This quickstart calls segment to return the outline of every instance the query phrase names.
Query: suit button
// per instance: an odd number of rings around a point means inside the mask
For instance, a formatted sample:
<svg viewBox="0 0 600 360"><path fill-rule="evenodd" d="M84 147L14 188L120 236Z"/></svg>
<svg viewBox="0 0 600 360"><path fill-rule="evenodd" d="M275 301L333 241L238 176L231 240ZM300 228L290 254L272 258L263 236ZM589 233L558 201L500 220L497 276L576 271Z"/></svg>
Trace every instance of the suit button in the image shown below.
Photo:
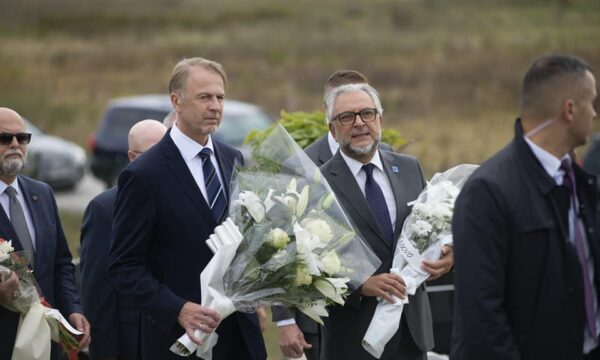
<svg viewBox="0 0 600 360"><path fill-rule="evenodd" d="M594 232L594 228L590 228L592 227L588 228L588 232L589 234L593 234Z"/></svg>
<svg viewBox="0 0 600 360"><path fill-rule="evenodd" d="M569 287L568 289L568 293L573 293L574 290L573 287Z"/></svg>

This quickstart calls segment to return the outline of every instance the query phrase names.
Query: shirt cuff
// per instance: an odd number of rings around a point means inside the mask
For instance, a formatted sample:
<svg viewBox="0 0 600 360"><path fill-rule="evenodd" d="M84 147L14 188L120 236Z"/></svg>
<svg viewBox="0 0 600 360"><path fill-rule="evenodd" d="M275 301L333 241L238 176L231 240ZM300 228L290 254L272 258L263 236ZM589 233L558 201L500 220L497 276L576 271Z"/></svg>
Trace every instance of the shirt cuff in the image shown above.
<svg viewBox="0 0 600 360"><path fill-rule="evenodd" d="M290 319L281 320L276 322L277 326L280 327L288 325L296 324L296 322L294 318L290 318Z"/></svg>

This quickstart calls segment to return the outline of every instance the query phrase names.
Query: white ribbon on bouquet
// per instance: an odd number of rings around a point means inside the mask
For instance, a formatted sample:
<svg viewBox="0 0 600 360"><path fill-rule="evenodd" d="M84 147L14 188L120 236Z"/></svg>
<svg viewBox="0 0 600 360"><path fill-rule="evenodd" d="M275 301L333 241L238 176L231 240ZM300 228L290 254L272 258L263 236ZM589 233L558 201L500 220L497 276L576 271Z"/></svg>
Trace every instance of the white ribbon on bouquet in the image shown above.
<svg viewBox="0 0 600 360"><path fill-rule="evenodd" d="M209 248L213 251L214 255L202 272L200 276L201 300L201 304L218 312L221 320L232 314L236 310L234 305L230 299L225 295L223 280L224 275L236 253L237 249L243 238L237 227L229 217L223 223L215 228L214 232L206 242ZM175 344L170 347L171 351L182 356L187 356L196 351L196 356L206 360L212 360L212 348L216 345L218 338L217 332L205 333L199 330L195 330L194 335L202 340L202 345L199 346L192 341L186 333L180 337Z"/></svg>
<svg viewBox="0 0 600 360"><path fill-rule="evenodd" d="M399 275L405 282L407 295L403 300L394 296L395 303L391 303L381 299L378 303L374 314L370 324L362 342L363 348L373 356L379 359L383 353L385 346L397 331L399 327L404 305L409 303L409 295L414 295L419 286L431 275L420 268L423 261L430 261L439 259L441 252L442 246L452 241L450 235L443 239L440 239L421 254L418 251L410 242L407 238L401 236L396 247L392 267L390 272Z"/></svg>

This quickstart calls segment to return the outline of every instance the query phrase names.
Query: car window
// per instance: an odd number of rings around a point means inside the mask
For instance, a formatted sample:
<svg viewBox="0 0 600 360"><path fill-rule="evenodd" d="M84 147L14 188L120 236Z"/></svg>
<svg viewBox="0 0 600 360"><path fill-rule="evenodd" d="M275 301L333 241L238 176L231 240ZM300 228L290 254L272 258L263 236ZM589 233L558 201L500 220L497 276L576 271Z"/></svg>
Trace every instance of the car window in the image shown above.
<svg viewBox="0 0 600 360"><path fill-rule="evenodd" d="M218 130L215 134L216 138L232 146L240 147L244 139L249 132L253 129L261 130L264 129L270 125L270 118L265 114L259 111L242 114L225 114L223 120L220 125Z"/></svg>
<svg viewBox="0 0 600 360"><path fill-rule="evenodd" d="M107 111L103 124L97 136L97 142L102 143L103 146L118 148L125 146L125 152L127 148L127 138L130 128L136 123L145 119L155 119L161 122L168 112L167 111L129 108L112 108Z"/></svg>

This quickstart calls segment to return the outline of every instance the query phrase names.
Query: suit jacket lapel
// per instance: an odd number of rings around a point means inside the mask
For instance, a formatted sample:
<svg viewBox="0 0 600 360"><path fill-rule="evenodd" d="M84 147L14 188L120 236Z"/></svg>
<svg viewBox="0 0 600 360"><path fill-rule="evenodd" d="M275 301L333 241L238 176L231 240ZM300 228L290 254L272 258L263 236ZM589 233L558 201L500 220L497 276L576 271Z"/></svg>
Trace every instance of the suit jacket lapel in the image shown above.
<svg viewBox="0 0 600 360"><path fill-rule="evenodd" d="M229 203L230 188L231 177L233 169L235 165L235 158L228 156L227 152L223 150L223 148L221 144L213 139L213 145L215 150L215 154L220 170L223 179L223 183L222 185L225 191L226 195L227 202ZM241 165L240 163L236 165Z"/></svg>
<svg viewBox="0 0 600 360"><path fill-rule="evenodd" d="M410 210L406 203L413 200L406 197L407 192L405 188L405 181L404 177L406 172L395 159L392 154L384 151L380 151L384 171L390 182L394 196L396 208L396 216L394 230L394 240L393 247L395 248L397 241L402 229L403 223Z"/></svg>
<svg viewBox="0 0 600 360"><path fill-rule="evenodd" d="M202 219L210 226L214 228L216 225L213 215L203 195L182 156L172 139L171 140L170 131L159 143L163 154L166 158L166 163L173 176L179 183L184 191L200 214Z"/></svg>
<svg viewBox="0 0 600 360"><path fill-rule="evenodd" d="M341 198L345 198L344 204L353 208L353 209L372 230L377 236L373 238L369 238L365 239L377 253L383 253L390 252L390 248L379 227L376 219L353 175L338 151L332 160L330 173L334 176L334 185L340 190L335 194ZM353 222L360 228L359 224L356 223L358 219Z"/></svg>
<svg viewBox="0 0 600 360"><path fill-rule="evenodd" d="M39 201L40 195L32 190L29 184L29 182L19 176L18 179L20 188L23 194L24 199L33 224L32 224L36 235L35 238L35 255L34 264L40 264L44 257L43 255L44 247L48 243L43 238L43 232L39 225L42 223L40 214Z"/></svg>
<svg viewBox="0 0 600 360"><path fill-rule="evenodd" d="M24 250L16 234L8 216L4 210L4 208L0 206L0 235L4 240L8 241L12 241L12 245L16 251Z"/></svg>

